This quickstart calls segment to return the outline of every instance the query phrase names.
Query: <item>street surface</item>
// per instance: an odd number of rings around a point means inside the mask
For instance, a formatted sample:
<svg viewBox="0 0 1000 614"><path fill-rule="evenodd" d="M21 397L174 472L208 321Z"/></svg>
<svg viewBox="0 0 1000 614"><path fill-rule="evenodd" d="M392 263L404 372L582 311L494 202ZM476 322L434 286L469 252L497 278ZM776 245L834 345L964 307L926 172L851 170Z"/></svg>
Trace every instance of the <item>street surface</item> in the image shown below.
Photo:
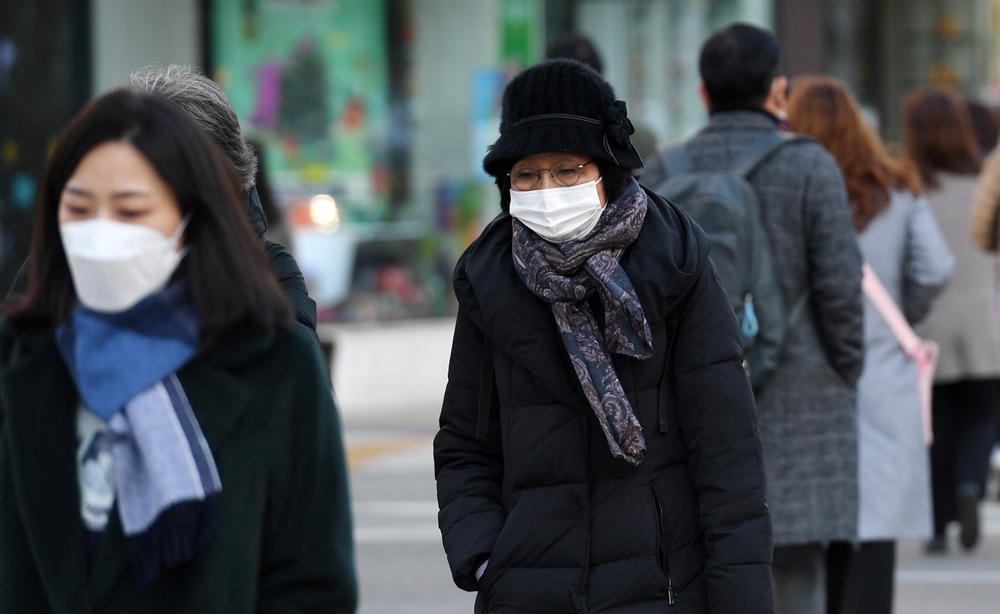
<svg viewBox="0 0 1000 614"><path fill-rule="evenodd" d="M368 420L352 417L345 424L351 474L360 594L360 614L471 614L475 595L461 590L453 585L437 526L435 490L431 442L436 429L435 411L422 411ZM983 505L981 514L984 537L971 555L962 552L956 536L952 536L950 554L931 557L924 554L920 541L900 542L896 578L895 612L899 614L1000 614L1000 505L995 501Z"/></svg>

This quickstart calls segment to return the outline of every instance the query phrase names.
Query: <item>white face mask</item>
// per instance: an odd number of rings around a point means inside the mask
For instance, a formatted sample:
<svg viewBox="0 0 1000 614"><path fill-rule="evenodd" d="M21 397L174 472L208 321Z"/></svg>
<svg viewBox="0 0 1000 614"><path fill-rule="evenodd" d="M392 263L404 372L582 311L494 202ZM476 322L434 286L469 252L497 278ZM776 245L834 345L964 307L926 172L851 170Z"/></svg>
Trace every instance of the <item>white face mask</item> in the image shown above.
<svg viewBox="0 0 1000 614"><path fill-rule="evenodd" d="M601 179L573 186L525 191L512 190L509 211L511 216L517 218L527 227L547 241L558 244L581 239L593 230L600 218L604 210L597 187Z"/></svg>
<svg viewBox="0 0 1000 614"><path fill-rule="evenodd" d="M60 224L61 237L78 298L83 305L95 311L112 313L123 311L164 287L186 253L177 250L178 242L189 218L185 218L170 238L157 230L144 225L97 218Z"/></svg>

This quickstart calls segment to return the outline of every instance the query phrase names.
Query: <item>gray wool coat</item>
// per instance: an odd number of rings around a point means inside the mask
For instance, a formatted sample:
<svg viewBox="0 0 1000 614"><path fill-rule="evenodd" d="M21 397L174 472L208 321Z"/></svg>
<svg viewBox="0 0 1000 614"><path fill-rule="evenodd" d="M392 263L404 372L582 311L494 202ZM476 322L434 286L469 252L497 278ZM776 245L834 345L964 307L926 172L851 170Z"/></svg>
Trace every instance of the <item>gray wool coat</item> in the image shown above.
<svg viewBox="0 0 1000 614"><path fill-rule="evenodd" d="M932 517L928 449L925 445L915 363L907 357L873 304L865 299L865 332L866 354L864 370L859 383L859 539L864 540L888 540L931 537ZM950 279L954 264L954 259L925 198L901 190L893 193L888 208L875 217L860 236L862 253L898 305L912 321L932 308L931 301Z"/></svg>
<svg viewBox="0 0 1000 614"><path fill-rule="evenodd" d="M1000 327L997 285L997 259L974 244L968 230L977 188L977 176L938 172L939 187L926 192L931 208L955 258L956 265L952 281L941 295L926 320L916 328L918 334L939 343L941 347L935 378L935 384L945 384L970 379L995 379L1000 377Z"/></svg>
<svg viewBox="0 0 1000 614"><path fill-rule="evenodd" d="M760 201L761 220L771 248L774 265L787 305L809 291L808 309L791 329L781 365L757 397L758 422L764 445L765 467L775 546L857 538L858 511L856 386L862 370L864 357L860 251L851 218L844 181L835 159L814 140L787 144L759 166L749 179ZM772 117L762 111L742 110L714 113L708 125L688 143L695 169L723 169L752 141L777 127ZM659 159L651 160L639 181L656 186L664 173Z"/></svg>

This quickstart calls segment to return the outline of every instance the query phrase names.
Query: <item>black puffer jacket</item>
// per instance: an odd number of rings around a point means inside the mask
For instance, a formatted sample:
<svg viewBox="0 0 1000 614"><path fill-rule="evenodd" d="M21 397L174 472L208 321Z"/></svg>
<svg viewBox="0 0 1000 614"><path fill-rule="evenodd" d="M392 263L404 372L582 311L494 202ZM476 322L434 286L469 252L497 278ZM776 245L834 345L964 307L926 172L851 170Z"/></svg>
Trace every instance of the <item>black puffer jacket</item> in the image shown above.
<svg viewBox="0 0 1000 614"><path fill-rule="evenodd" d="M742 614L772 611L770 516L766 505L762 455L752 394L741 364L740 329L708 256L709 242L705 234L674 206L648 191L650 206L640 235L620 260L635 288L654 335L654 357L643 361L612 354L615 368L643 428L647 446L646 458L637 468L612 457L600 427L571 368L548 305L534 296L518 277L511 260L511 217L501 213L459 260L454 286L460 303L446 394L434 448L440 510L439 523L455 583L464 590L478 591L477 612L738 612ZM478 584L474 570L489 557L489 565Z"/></svg>

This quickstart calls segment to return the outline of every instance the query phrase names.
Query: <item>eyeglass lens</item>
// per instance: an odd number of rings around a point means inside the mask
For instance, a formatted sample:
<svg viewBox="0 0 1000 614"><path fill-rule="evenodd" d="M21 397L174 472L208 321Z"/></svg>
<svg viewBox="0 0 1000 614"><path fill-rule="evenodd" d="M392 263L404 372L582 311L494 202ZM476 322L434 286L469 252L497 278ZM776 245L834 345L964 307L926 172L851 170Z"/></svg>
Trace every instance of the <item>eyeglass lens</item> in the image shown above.
<svg viewBox="0 0 1000 614"><path fill-rule="evenodd" d="M536 169L529 167L515 167L510 174L512 184L515 189L523 191L535 189L542 181L542 173L549 173L555 183L560 186L567 187L575 185L579 180L584 166L572 161L565 161L552 166L548 169Z"/></svg>

